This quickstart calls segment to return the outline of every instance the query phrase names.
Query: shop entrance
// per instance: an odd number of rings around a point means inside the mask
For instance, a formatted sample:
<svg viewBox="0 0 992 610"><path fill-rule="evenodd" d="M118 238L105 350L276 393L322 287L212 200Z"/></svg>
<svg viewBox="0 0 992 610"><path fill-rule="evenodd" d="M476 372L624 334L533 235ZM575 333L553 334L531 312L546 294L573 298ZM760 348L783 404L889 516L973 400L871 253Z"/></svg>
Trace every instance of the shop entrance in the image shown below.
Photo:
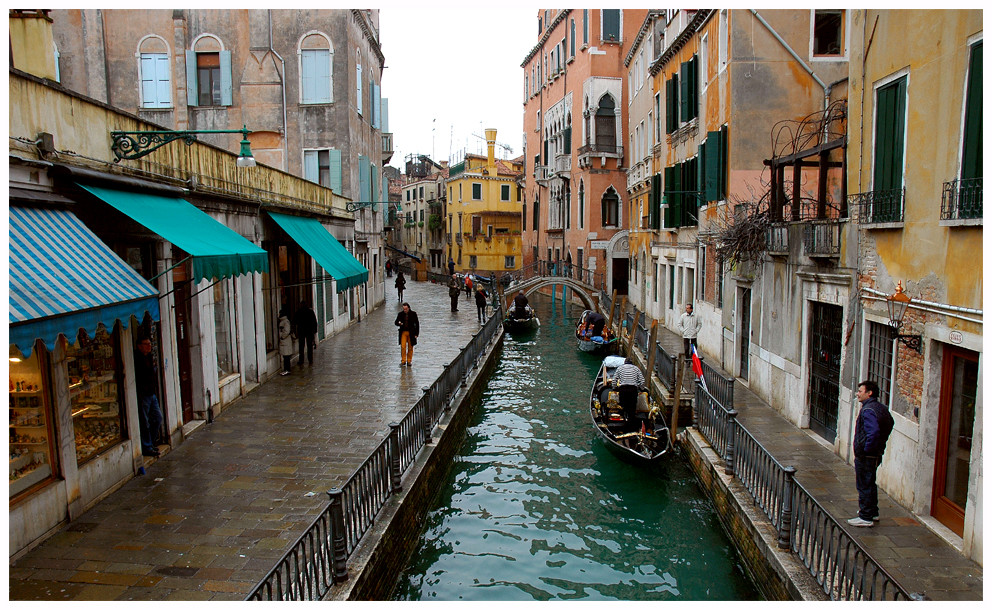
<svg viewBox="0 0 992 610"><path fill-rule="evenodd" d="M809 391L810 413L810 429L831 443L835 440L837 429L843 310L840 306L811 301L812 321L809 338L810 380Z"/></svg>
<svg viewBox="0 0 992 610"><path fill-rule="evenodd" d="M941 390L931 514L959 536L963 535L964 518L967 501L978 377L978 354L968 350L945 345L941 381Z"/></svg>
<svg viewBox="0 0 992 610"><path fill-rule="evenodd" d="M176 273L174 277L175 297L175 332L177 344L177 367L179 376L180 396L183 425L194 420L192 376L192 364L190 355L191 309L191 281L178 279L180 267L176 269Z"/></svg>

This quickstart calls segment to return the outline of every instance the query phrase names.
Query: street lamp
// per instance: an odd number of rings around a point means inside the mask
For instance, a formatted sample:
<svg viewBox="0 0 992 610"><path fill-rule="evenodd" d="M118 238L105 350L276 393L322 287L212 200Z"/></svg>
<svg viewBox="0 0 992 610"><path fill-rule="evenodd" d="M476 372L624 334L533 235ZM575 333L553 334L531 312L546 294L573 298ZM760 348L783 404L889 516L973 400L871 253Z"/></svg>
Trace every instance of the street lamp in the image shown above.
<svg viewBox="0 0 992 610"><path fill-rule="evenodd" d="M922 355L922 335L906 335L898 334L903 325L903 320L908 307L912 300L909 296L904 293L901 281L897 283L896 292L886 299L887 307L890 320L891 335L893 339L897 339L909 348L915 350Z"/></svg>
<svg viewBox="0 0 992 610"><path fill-rule="evenodd" d="M140 158L175 140L182 140L189 146L196 141L196 134L242 133L243 138L240 143L241 148L237 161L237 167L254 167L256 163L251 151L248 136L250 132L245 125L242 130L195 130L175 131L169 130L132 132L118 131L111 131L112 143L111 149L116 158L115 162L125 159L131 160Z"/></svg>

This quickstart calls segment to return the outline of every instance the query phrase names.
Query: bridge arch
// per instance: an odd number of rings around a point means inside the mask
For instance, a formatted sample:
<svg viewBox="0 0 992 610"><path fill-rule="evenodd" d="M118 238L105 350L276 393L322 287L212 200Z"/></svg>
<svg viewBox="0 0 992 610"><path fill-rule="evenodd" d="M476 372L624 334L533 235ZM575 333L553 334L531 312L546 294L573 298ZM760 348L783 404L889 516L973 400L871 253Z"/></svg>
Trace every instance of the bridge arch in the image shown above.
<svg viewBox="0 0 992 610"><path fill-rule="evenodd" d="M599 294L592 288L574 278L554 276L540 276L512 284L506 289L507 309L511 305L513 297L522 290L525 296L529 296L544 287L560 285L570 288L580 299L586 309L598 310Z"/></svg>

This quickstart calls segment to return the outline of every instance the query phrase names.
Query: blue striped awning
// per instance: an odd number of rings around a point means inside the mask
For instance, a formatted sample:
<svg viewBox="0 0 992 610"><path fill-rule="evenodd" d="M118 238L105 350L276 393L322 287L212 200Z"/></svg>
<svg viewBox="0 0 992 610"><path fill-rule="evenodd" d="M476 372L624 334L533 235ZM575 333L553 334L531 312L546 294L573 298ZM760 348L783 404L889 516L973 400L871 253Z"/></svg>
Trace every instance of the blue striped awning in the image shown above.
<svg viewBox="0 0 992 610"><path fill-rule="evenodd" d="M24 207L9 207L9 343L16 345L25 356L29 356L36 339L41 338L50 349L60 333L73 343L80 329L93 336L101 322L110 330L118 319L126 329L131 315L141 320L147 311L155 321L159 319L158 291L112 251L70 211Z"/></svg>

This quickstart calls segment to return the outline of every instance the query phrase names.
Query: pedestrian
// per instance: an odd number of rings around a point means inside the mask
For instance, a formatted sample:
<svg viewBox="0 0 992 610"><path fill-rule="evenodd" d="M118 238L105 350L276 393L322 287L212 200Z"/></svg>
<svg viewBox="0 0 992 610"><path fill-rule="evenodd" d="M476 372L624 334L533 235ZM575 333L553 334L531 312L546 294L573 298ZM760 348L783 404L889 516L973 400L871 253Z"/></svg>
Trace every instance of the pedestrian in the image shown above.
<svg viewBox="0 0 992 610"><path fill-rule="evenodd" d="M644 375L630 358L626 358L623 364L617 368L613 378L613 385L618 391L619 404L623 409L628 429L636 427L636 414L637 396L646 386Z"/></svg>
<svg viewBox="0 0 992 610"><path fill-rule="evenodd" d="M284 305L280 311L278 321L279 343L279 352L282 357L283 363L283 369L279 374L283 376L290 374L291 366L291 359L294 352L294 343L295 336L292 332L292 326L290 320L288 308Z"/></svg>
<svg viewBox="0 0 992 610"><path fill-rule="evenodd" d="M702 326L702 322L700 318L693 313L693 304L687 304L678 324L678 329L683 337L685 357L687 361L691 361L692 352L691 347L696 345L696 339Z"/></svg>
<svg viewBox="0 0 992 610"><path fill-rule="evenodd" d="M514 318L524 318L527 314L527 309L529 302L523 291L519 291L512 301L514 306L511 312Z"/></svg>
<svg viewBox="0 0 992 610"><path fill-rule="evenodd" d="M454 275L455 271L455 263L453 259L449 256L448 266L449 274L450 275Z"/></svg>
<svg viewBox="0 0 992 610"><path fill-rule="evenodd" d="M392 264L390 260L387 260L385 264L385 268L387 277L391 277L392 275Z"/></svg>
<svg viewBox="0 0 992 610"><path fill-rule="evenodd" d="M299 363L302 368L304 361L304 348L306 348L307 361L311 366L313 363L313 353L315 345L315 339L318 327L315 313L311 307L305 302L301 301L300 306L294 317L295 332L299 343Z"/></svg>
<svg viewBox="0 0 992 610"><path fill-rule="evenodd" d="M467 299L471 297L473 288L473 283L472 278L470 274L466 274L465 279L465 290Z"/></svg>
<svg viewBox="0 0 992 610"><path fill-rule="evenodd" d="M450 298L452 312L457 312L458 310L457 305L460 292L460 284L456 276L452 275L449 285L449 289L448 293Z"/></svg>
<svg viewBox="0 0 992 610"><path fill-rule="evenodd" d="M398 296L398 300L402 302L403 298L403 294L406 284L406 280L402 271L403 270L398 270L394 285L397 290Z"/></svg>
<svg viewBox="0 0 992 610"><path fill-rule="evenodd" d="M476 290L475 295L475 299L477 310L479 323L482 324L486 318L487 295L483 287L479 285Z"/></svg>
<svg viewBox="0 0 992 610"><path fill-rule="evenodd" d="M858 516L847 521L851 525L857 527L872 527L879 516L876 475L889 436L895 423L887 407L877 400L879 389L874 381L862 381L858 387L856 396L861 405L861 409L856 421L853 446L856 481L859 509Z"/></svg>
<svg viewBox="0 0 992 610"><path fill-rule="evenodd" d="M160 457L160 452L157 446L160 442L161 428L163 417L157 395L157 368L152 352L152 344L149 336L142 336L138 342L134 357L136 391L138 400L139 428L140 439L143 456Z"/></svg>
<svg viewBox="0 0 992 610"><path fill-rule="evenodd" d="M418 314L411 309L409 303L405 302L402 305L402 309L398 314L394 324L398 327L399 341L401 349L401 366L411 367L414 347L417 343L420 328Z"/></svg>

